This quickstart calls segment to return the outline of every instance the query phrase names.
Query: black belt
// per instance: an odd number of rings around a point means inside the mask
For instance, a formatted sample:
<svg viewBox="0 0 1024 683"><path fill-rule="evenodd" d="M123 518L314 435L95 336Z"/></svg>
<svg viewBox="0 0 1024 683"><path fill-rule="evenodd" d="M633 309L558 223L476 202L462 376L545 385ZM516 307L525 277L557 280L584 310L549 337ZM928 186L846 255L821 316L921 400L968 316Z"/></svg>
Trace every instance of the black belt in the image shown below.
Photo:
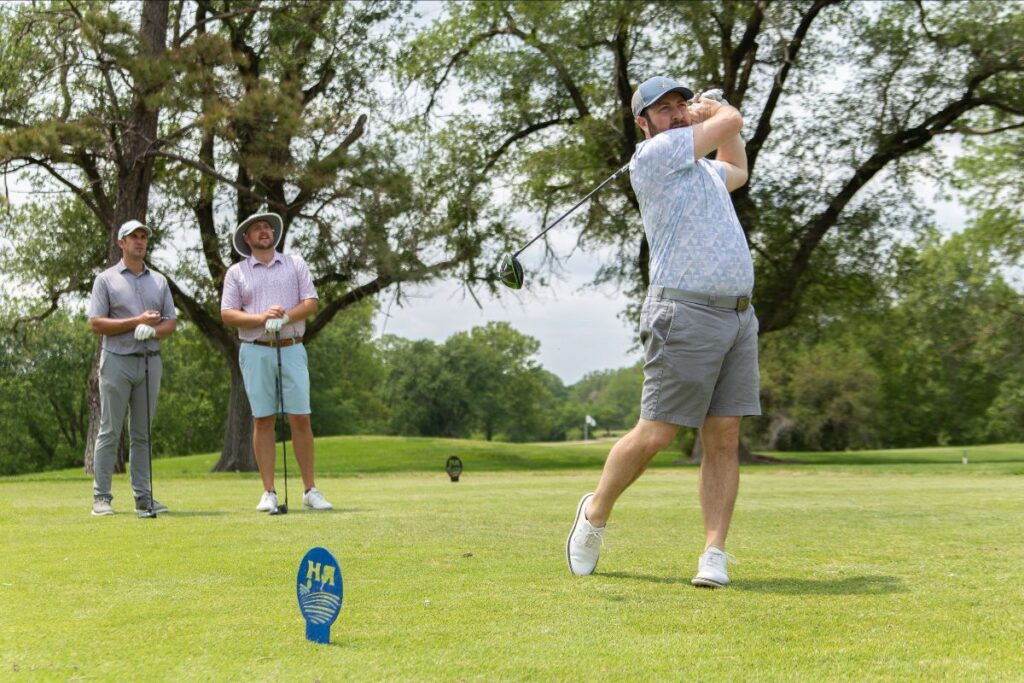
<svg viewBox="0 0 1024 683"><path fill-rule="evenodd" d="M123 354L132 357L149 357L160 356L160 350L154 350L156 351L134 352L136 353Z"/></svg>
<svg viewBox="0 0 1024 683"><path fill-rule="evenodd" d="M257 345L271 347L282 347L280 348L288 347L295 344L299 344L303 342L303 337L299 337L291 338L279 341L263 341L259 340L247 341L243 341L243 343L251 343Z"/></svg>
<svg viewBox="0 0 1024 683"><path fill-rule="evenodd" d="M714 295L659 286L651 286L649 290L649 296L653 298L659 298L729 309L739 311L745 311L750 305L751 299L750 295L738 296Z"/></svg>

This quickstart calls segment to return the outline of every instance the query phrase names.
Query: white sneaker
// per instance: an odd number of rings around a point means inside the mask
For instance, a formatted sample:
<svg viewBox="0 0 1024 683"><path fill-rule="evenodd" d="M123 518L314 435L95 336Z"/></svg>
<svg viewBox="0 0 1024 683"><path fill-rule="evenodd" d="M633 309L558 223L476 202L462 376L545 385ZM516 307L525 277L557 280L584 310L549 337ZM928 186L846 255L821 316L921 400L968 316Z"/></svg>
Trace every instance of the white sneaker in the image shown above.
<svg viewBox="0 0 1024 683"><path fill-rule="evenodd" d="M262 495L259 503L256 508L256 511L269 512L278 508L278 501L276 493L268 491L264 491Z"/></svg>
<svg viewBox="0 0 1024 683"><path fill-rule="evenodd" d="M728 561L731 556L714 546L708 548L700 557L697 575L691 581L692 585L697 586L715 588L727 586L729 582L727 567Z"/></svg>
<svg viewBox="0 0 1024 683"><path fill-rule="evenodd" d="M325 499L323 495L315 486L303 495L303 505L308 508L320 510L328 510L333 509L332 504Z"/></svg>
<svg viewBox="0 0 1024 683"><path fill-rule="evenodd" d="M604 527L595 527L587 520L585 511L588 501L595 494L589 493L584 495L579 504L574 522L566 543L566 557L571 573L577 575L589 575L593 573L597 564L603 539Z"/></svg>
<svg viewBox="0 0 1024 683"><path fill-rule="evenodd" d="M104 499L99 499L94 501L94 503L91 514L94 516L105 516L114 515L115 511L112 507L111 501Z"/></svg>

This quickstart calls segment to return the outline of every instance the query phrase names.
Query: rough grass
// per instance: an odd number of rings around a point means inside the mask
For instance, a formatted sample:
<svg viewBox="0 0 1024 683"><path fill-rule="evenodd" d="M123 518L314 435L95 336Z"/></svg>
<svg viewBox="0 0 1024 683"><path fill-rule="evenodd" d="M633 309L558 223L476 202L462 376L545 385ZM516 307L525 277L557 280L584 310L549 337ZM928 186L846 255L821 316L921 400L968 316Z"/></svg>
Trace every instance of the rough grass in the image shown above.
<svg viewBox="0 0 1024 683"><path fill-rule="evenodd" d="M91 518L89 481L77 472L0 480L0 537L5 556L0 581L0 680L215 680L277 681L350 680L1019 680L1024 667L1024 506L1024 446L971 448L971 465L961 465L959 449L800 456L807 464L745 467L729 550L739 558L728 590L706 591L689 586L702 540L695 467L670 466L675 454L664 454L617 506L596 576L571 577L564 564L564 541L577 501L594 483L608 444L555 447L352 437L319 441L321 486L338 508L329 514L302 511L293 481L292 514L276 518L254 512L260 487L252 474L207 475L213 455L157 461L156 495L174 510L155 520L138 520L125 509L130 497L125 477L115 477L116 517ZM328 647L307 643L294 593L299 558L316 544L330 548L343 568L346 600ZM440 468L453 452L467 463L461 483L450 484Z"/></svg>

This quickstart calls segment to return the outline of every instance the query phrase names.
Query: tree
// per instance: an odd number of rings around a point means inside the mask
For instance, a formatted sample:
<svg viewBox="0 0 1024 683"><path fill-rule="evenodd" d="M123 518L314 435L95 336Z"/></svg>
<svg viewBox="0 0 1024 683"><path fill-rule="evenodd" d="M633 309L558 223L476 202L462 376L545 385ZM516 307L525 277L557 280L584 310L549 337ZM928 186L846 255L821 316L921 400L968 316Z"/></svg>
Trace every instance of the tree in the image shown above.
<svg viewBox="0 0 1024 683"><path fill-rule="evenodd" d="M706 2L450 2L447 13L417 35L403 61L405 75L428 93L423 110L428 122L436 118L442 102L458 99L459 116L439 125L441 145L459 130L478 142L470 153L461 146L449 152L465 162L467 183L512 184L516 202L545 211L567 204L629 160L639 139L629 107L633 86L651 74L669 73L703 87L719 86L745 116L750 183L732 194L754 255L757 274L755 299L762 332L782 330L802 316L817 315L815 291L871 300L879 294L872 282L890 263L889 252L904 230L915 227L916 203L906 181L934 160L934 140L941 135L968 134L974 120L996 113L1018 126L1024 120L1023 55L1017 47L1024 39L1024 10L1019 3L856 3L822 0L803 2L736 1ZM580 243L617 244L621 258L598 275L623 281L639 300L648 286L646 239L637 230L635 197L625 178L579 213Z"/></svg>
<svg viewBox="0 0 1024 683"><path fill-rule="evenodd" d="M33 325L23 325L13 330L0 333L0 435L0 475L69 467L78 462L88 433L88 407L82 381L88 374L93 355L94 342L82 332L87 324L81 316L71 316L61 312ZM9 329L18 312L15 301L7 301L0 315L0 325Z"/></svg>
<svg viewBox="0 0 1024 683"><path fill-rule="evenodd" d="M143 0L137 16L123 17L112 8L94 3L81 12L75 3L57 4L43 9L32 4L0 9L0 32L9 37L0 57L0 163L7 173L25 170L32 181L46 175L71 192L90 211L96 224L102 227L106 249L104 263L111 266L122 256L116 242L117 227L130 218L146 221L154 160L148 150L156 136L160 92L167 74L157 66L165 47L169 4L161 0ZM91 472L94 443L99 426L98 346L89 379L89 430L85 441L84 470ZM83 275L93 269L79 271L62 286L45 292L48 309L27 319L37 321L56 311L62 296L85 291L92 281Z"/></svg>
<svg viewBox="0 0 1024 683"><path fill-rule="evenodd" d="M391 408L391 428L396 433L432 436L469 437L475 430L489 441L500 435L509 440L522 441L545 438L554 430L560 382L532 359L540 347L536 340L518 332L505 322L492 322L451 336L441 346L427 340L411 341L391 337L385 340L383 353L388 371L384 402Z"/></svg>
<svg viewBox="0 0 1024 683"><path fill-rule="evenodd" d="M306 342L312 342L340 311L391 286L449 275L477 280L484 242L507 231L502 222L477 220L483 197L452 186L444 166L434 163L431 151L390 124L395 106L376 93L373 83L385 77L409 7L400 3L240 2L174 2L169 23L170 46L150 60L135 59L121 44L127 24L118 12L134 6L104 6L80 16L72 4L51 16L19 5L2 12L25 51L9 53L0 68L9 78L24 64L35 63L44 92L61 92L74 113L103 89L103 75L118 85L137 75L144 104L161 105L164 116L158 129L146 132L142 160L149 166L155 159L151 221L174 251L155 267L168 276L176 305L218 351L232 375L223 449L215 469L256 469L250 446L251 420L237 364L238 336L219 322L220 291L227 268L239 257L230 251L228 235L241 218L263 207L283 215L286 247L302 254L311 266L320 297L320 312L307 323ZM90 209L103 205L88 194L113 184L118 171L107 164L85 169L76 159L94 160L126 139L120 127L103 128L101 111L83 123L70 114L61 118L48 98L24 87L1 111L33 110L38 116L0 119L0 159L54 167L48 159L60 159L77 177L60 177ZM74 67L100 78L97 83L59 77L66 52ZM97 59L87 60L75 40L87 36ZM371 122L381 131L372 139L366 133ZM87 288L91 279L80 277L79 292Z"/></svg>
<svg viewBox="0 0 1024 683"><path fill-rule="evenodd" d="M385 428L389 407L383 402L380 389L386 375L381 351L371 339L373 319L377 309L373 300L368 299L341 312L331 326L325 328L309 351L309 365L311 385L311 403L315 412L313 425L316 435L379 433Z"/></svg>
<svg viewBox="0 0 1024 683"><path fill-rule="evenodd" d="M630 428L639 419L639 408L638 397L641 391L643 379L642 362L629 367L588 373L585 377L571 387L571 396L582 405L586 413L594 417L599 427L605 430Z"/></svg>

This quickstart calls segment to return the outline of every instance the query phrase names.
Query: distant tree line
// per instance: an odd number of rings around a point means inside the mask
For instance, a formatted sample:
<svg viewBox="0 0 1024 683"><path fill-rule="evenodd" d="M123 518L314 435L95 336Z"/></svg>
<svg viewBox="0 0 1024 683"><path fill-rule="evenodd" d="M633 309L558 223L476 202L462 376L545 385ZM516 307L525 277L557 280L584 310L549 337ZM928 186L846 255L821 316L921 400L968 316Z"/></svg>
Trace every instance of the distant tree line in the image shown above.
<svg viewBox="0 0 1024 683"><path fill-rule="evenodd" d="M321 296L321 308L306 328L312 353L342 342L318 339L350 324L343 312L389 288L455 278L469 290L498 288L491 270L496 255L521 242L525 228L515 214L554 215L629 160L641 137L629 108L636 83L661 72L701 88L718 87L743 112L750 182L732 196L755 260L757 311L764 343L766 417L749 423L749 442L804 447L990 438L1013 428L1015 353L1002 347L1020 304L994 288L982 303L893 280L932 247L928 210L914 189L922 182L968 196L989 241L979 254L1020 264L1024 109L1024 3L924 2L588 0L556 3L484 0L446 2L424 21L420 3L257 0L144 0L130 3L0 2L0 173L7 188L31 188L27 197L0 195L0 294L5 302L5 381L4 410L23 411L8 439L25 438L60 459L49 436L84 445L86 469L98 420L96 353L85 404L49 405L44 392L79 383L75 358L36 358L35 352L66 331L70 350L85 343L62 310L88 293L95 272L119 259L115 230L130 217L159 227L153 246L170 255L153 265L167 276L186 328L172 354L204 349L180 363L182 400L196 413L164 416L165 436L179 418L184 432L162 446L174 452L220 443L219 470L253 470L250 414L237 369L238 339L217 317L224 272L236 259L226 239L242 217L265 208L283 215L283 248L307 259ZM332 358L353 372L321 382L321 430L470 433L497 438L557 438L573 392L525 360L502 382L474 373L472 387L451 377L504 355L530 359L530 344L488 327L437 344L386 339L357 348L378 364ZM639 226L637 199L624 176L567 221L582 248L614 247L594 279L618 284L631 296L626 316L635 316L649 284L647 242ZM228 401L212 378L228 375ZM208 434L207 420L220 421L221 437ZM66 373L43 382L42 367ZM24 346L26 334L52 335ZM2 457L30 458L18 448ZM434 402L413 404L417 391Z"/></svg>
<svg viewBox="0 0 1024 683"><path fill-rule="evenodd" d="M899 263L885 287L891 294L870 308L854 307L821 290L823 316L761 339L763 417L746 421L746 437L754 448L777 450L832 450L1024 441L1024 301L1006 279L991 249L992 224L982 220L963 233L942 241L936 232L918 248L894 256ZM536 362L540 342L499 321L456 333L442 343L389 336L373 339L375 304L369 301L348 308L309 347L315 433L319 435L376 433L522 441L580 439L585 414L597 419L596 434L629 428L638 417L643 365L593 372L569 386ZM87 424L86 385L96 343L83 317L62 312L0 335L0 475L80 466ZM187 322L163 347L165 371L154 435L154 455L163 457L221 449L230 391L230 374L201 332ZM0 309L0 323L11 319L17 311Z"/></svg>

